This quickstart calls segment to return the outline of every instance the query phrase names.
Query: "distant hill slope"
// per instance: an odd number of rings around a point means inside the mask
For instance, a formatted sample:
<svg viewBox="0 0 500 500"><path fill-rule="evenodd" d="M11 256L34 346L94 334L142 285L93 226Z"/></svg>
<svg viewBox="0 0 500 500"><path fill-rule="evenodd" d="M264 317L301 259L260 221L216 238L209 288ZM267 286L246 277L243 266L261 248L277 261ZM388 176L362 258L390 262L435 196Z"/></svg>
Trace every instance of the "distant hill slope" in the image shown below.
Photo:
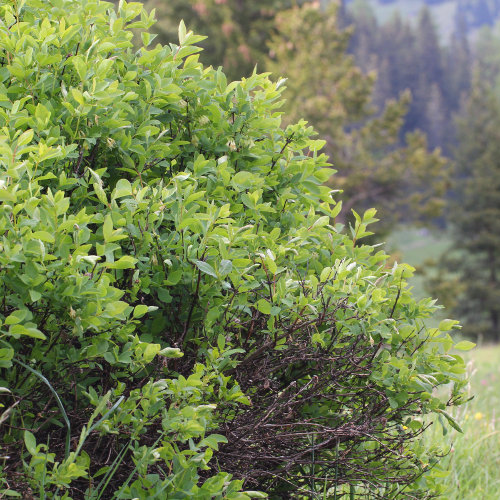
<svg viewBox="0 0 500 500"><path fill-rule="evenodd" d="M426 6L430 9L435 23L438 28L441 39L446 42L457 26L461 26L472 36L481 26L494 24L500 17L500 0L360 0L347 0L347 8L353 8L356 4L359 9L363 3L370 7L376 15L378 20L382 23L389 19L398 11L404 19L417 19L418 15L422 8Z"/></svg>

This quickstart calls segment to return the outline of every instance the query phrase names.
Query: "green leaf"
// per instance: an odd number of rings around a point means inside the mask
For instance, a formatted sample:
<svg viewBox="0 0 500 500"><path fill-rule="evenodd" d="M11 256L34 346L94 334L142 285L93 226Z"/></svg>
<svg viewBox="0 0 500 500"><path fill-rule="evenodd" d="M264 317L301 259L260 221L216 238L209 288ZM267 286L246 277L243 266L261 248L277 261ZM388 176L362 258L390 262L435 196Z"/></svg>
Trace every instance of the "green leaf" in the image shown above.
<svg viewBox="0 0 500 500"><path fill-rule="evenodd" d="M106 78L107 75L109 71L112 67L114 63L114 59L103 59L98 65L96 69L96 75L97 75L102 79Z"/></svg>
<svg viewBox="0 0 500 500"><path fill-rule="evenodd" d="M226 339L225 339L224 335L220 334L219 333L217 340L217 345L219 349L219 351L223 351L225 346Z"/></svg>
<svg viewBox="0 0 500 500"><path fill-rule="evenodd" d="M268 257L266 257L265 261L267 268L271 274L275 275L276 274L278 269L276 264L274 260L272 258Z"/></svg>
<svg viewBox="0 0 500 500"><path fill-rule="evenodd" d="M233 187L239 191L253 187L255 187L255 176L251 172L245 171L240 171L235 174L231 180Z"/></svg>
<svg viewBox="0 0 500 500"><path fill-rule="evenodd" d="M158 355L168 358L179 358L184 356L183 352L178 348L177 348L168 347L163 349L158 352Z"/></svg>
<svg viewBox="0 0 500 500"><path fill-rule="evenodd" d="M5 324L8 325L13 325L22 322L28 315L29 311L26 309L22 309L14 311L5 319Z"/></svg>
<svg viewBox="0 0 500 500"><path fill-rule="evenodd" d="M7 497L22 497L21 493L14 491L15 490L5 489L7 490L2 490L2 495L6 496Z"/></svg>
<svg viewBox="0 0 500 500"><path fill-rule="evenodd" d="M197 260L194 260L195 264L198 268L202 272L209 275L214 277L217 278L217 273L216 275L215 271L211 265L206 262Z"/></svg>
<svg viewBox="0 0 500 500"><path fill-rule="evenodd" d="M249 196L245 193L244 192L241 196L241 200L242 200L245 206L251 209L255 209L256 205L255 201Z"/></svg>
<svg viewBox="0 0 500 500"><path fill-rule="evenodd" d="M184 21L185 20L181 20L179 24L178 31L179 44L182 45L184 42L186 38L186 27Z"/></svg>
<svg viewBox="0 0 500 500"><path fill-rule="evenodd" d="M103 234L105 242L109 243L120 240L128 237L122 233L122 228L114 230L113 227L113 222L110 214L107 214L104 220L103 229Z"/></svg>
<svg viewBox="0 0 500 500"><path fill-rule="evenodd" d="M14 324L16 325L11 326L9 332L12 335L22 335L42 340L46 340L46 336L36 328L28 325Z"/></svg>
<svg viewBox="0 0 500 500"><path fill-rule="evenodd" d="M37 452L36 447L36 439L34 435L30 431L26 430L24 432L24 442L26 446L26 448L31 455L36 455Z"/></svg>
<svg viewBox="0 0 500 500"><path fill-rule="evenodd" d="M105 308L104 313L107 317L118 318L123 318L125 311L130 307L126 302L120 301L113 301L115 302L108 303Z"/></svg>
<svg viewBox="0 0 500 500"><path fill-rule="evenodd" d="M216 434L211 434L201 441L199 445L200 447L207 446L215 450L219 450L219 443L228 443L228 441L226 437L222 435Z"/></svg>
<svg viewBox="0 0 500 500"><path fill-rule="evenodd" d="M17 140L17 147L21 146L26 145L32 141L34 134L34 130L30 129L22 133Z"/></svg>
<svg viewBox="0 0 500 500"><path fill-rule="evenodd" d="M29 293L30 297L32 302L36 302L40 300L42 298L42 294L38 291L31 289L30 288Z"/></svg>
<svg viewBox="0 0 500 500"><path fill-rule="evenodd" d="M130 182L126 179L120 179L117 183L115 188L113 192L112 199L116 199L127 196L131 196L133 194L132 191L132 186Z"/></svg>
<svg viewBox="0 0 500 500"><path fill-rule="evenodd" d="M461 433L463 433L463 431L459 425L454 418L445 411L440 409L438 409L437 412L441 414L447 419L451 426L452 427L456 430Z"/></svg>
<svg viewBox="0 0 500 500"><path fill-rule="evenodd" d="M330 217L328 216L323 216L321 217L320 217L312 224L311 228L322 227L327 226L330 222Z"/></svg>
<svg viewBox="0 0 500 500"><path fill-rule="evenodd" d="M229 260L223 259L220 264L219 269L219 274L222 278L223 277L229 274L232 270L232 262Z"/></svg>
<svg viewBox="0 0 500 500"><path fill-rule="evenodd" d="M134 258L130 256L123 256L117 261L110 263L106 264L108 268L113 269L132 269L134 268L136 263L137 263L137 259Z"/></svg>
<svg viewBox="0 0 500 500"><path fill-rule="evenodd" d="M476 345L475 343L468 341L464 340L466 341L461 341L454 345L454 348L458 350L467 351L473 349Z"/></svg>
<svg viewBox="0 0 500 500"><path fill-rule="evenodd" d="M322 283L330 279L334 276L334 272L331 267L325 267L321 272L320 276L320 280Z"/></svg>
<svg viewBox="0 0 500 500"><path fill-rule="evenodd" d="M457 326L460 322L455 320L449 319L443 319L439 324L439 330L444 331L448 331L452 329L453 328L460 328Z"/></svg>
<svg viewBox="0 0 500 500"><path fill-rule="evenodd" d="M12 360L14 356L14 350L11 348L0 348L0 368L10 368L12 365ZM10 392L8 389L2 386L1 388L0 386L0 392Z"/></svg>
<svg viewBox="0 0 500 500"><path fill-rule="evenodd" d="M200 220L199 220L195 218L189 217L184 219L183 219L178 226L178 229L181 230L187 228L188 228L194 233L204 233L204 228Z"/></svg>
<svg viewBox="0 0 500 500"><path fill-rule="evenodd" d="M161 350L160 344L146 343L141 343L136 349L136 355L142 357L142 361L146 363L150 363Z"/></svg>
<svg viewBox="0 0 500 500"><path fill-rule="evenodd" d="M107 198L106 193L100 184L96 183L93 184L94 190L100 202L104 204L104 205L108 205L108 201Z"/></svg>
<svg viewBox="0 0 500 500"><path fill-rule="evenodd" d="M103 227L103 234L105 242L109 242L112 240L113 228L113 224L111 216L109 214L105 216Z"/></svg>
<svg viewBox="0 0 500 500"><path fill-rule="evenodd" d="M140 318L144 316L148 311L148 306L146 305L141 305L143 304L139 305L134 308L133 315L134 318Z"/></svg>
<svg viewBox="0 0 500 500"><path fill-rule="evenodd" d="M2 188L1 190L0 188L0 201L15 202L16 202L17 198L17 195L11 191L7 189Z"/></svg>
<svg viewBox="0 0 500 500"><path fill-rule="evenodd" d="M332 210L330 214L330 217L334 219L335 218L339 215L342 209L342 201L338 201L335 206Z"/></svg>
<svg viewBox="0 0 500 500"><path fill-rule="evenodd" d="M371 209L366 210L364 214L363 215L363 221L367 222L373 221L374 218L377 212L378 211L374 208L369 208Z"/></svg>
<svg viewBox="0 0 500 500"><path fill-rule="evenodd" d="M167 279L165 284L171 286L178 284L181 279L183 275L183 271L182 269L178 269L174 271L170 271L168 274Z"/></svg>
<svg viewBox="0 0 500 500"><path fill-rule="evenodd" d="M172 296L171 296L169 291L165 288L161 288L161 287L157 289L157 292L159 300L163 302L168 304L169 303L172 301Z"/></svg>
<svg viewBox="0 0 500 500"><path fill-rule="evenodd" d="M36 231L32 236L33 239L39 239L42 241L49 243L54 243L55 240L54 235L51 234L46 231Z"/></svg>
<svg viewBox="0 0 500 500"><path fill-rule="evenodd" d="M141 32L141 36L142 42L145 47L148 47L155 36L152 34L148 32Z"/></svg>
<svg viewBox="0 0 500 500"><path fill-rule="evenodd" d="M256 304L257 309L264 314L269 315L271 314L272 305L266 300L264 299L260 299Z"/></svg>
<svg viewBox="0 0 500 500"><path fill-rule="evenodd" d="M77 55L72 57L72 62L76 70L81 81L86 81L87 65L83 59L83 57L79 55Z"/></svg>

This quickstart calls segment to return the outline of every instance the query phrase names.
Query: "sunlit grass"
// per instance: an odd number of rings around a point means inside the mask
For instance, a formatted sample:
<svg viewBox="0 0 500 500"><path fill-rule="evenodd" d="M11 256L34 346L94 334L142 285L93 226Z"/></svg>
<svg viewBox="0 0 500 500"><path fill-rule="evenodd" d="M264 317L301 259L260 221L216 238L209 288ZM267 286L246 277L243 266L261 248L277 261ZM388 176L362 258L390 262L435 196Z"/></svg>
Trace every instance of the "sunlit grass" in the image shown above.
<svg viewBox="0 0 500 500"><path fill-rule="evenodd" d="M451 429L444 436L442 427L437 420L424 435L424 443L429 447L437 445L450 452L439 464L450 473L442 481L447 487L447 493L441 498L449 500L498 500L500 494L500 346L485 346L473 350L466 357L470 374L470 393L475 396L473 400L451 412L463 430L463 434Z"/></svg>

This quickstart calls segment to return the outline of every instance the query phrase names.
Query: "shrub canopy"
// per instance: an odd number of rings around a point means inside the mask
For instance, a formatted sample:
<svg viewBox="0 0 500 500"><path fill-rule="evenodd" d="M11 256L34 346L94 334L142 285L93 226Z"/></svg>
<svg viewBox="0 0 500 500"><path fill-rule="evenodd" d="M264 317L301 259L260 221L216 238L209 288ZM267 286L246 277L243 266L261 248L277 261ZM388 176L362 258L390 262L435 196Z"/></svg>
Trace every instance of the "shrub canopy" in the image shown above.
<svg viewBox="0 0 500 500"><path fill-rule="evenodd" d="M424 323L436 307L431 299L416 302L405 284L413 269L405 264L390 267L382 250L360 243L376 213L355 214L356 223L348 232L334 222L341 208L324 184L333 173L312 129L303 121L282 129L279 108L283 84L261 74L229 84L222 71L200 65L195 44L203 39L179 26L179 44L152 46L153 14L145 13L141 4L121 2L117 10L109 3L92 0L6 1L0 7L0 274L2 282L0 305L3 464L1 477L6 491L31 491L42 498L215 498L242 499L262 495L242 488L260 489L284 498L343 489L343 485L384 496L432 490L432 455L423 461L414 440L423 429L422 415L437 412L455 425L444 409L463 400L463 360L453 353L449 330L457 323L447 319L436 329L427 329ZM432 389L453 382L448 401L437 399ZM141 30L142 46L133 47L133 30Z"/></svg>

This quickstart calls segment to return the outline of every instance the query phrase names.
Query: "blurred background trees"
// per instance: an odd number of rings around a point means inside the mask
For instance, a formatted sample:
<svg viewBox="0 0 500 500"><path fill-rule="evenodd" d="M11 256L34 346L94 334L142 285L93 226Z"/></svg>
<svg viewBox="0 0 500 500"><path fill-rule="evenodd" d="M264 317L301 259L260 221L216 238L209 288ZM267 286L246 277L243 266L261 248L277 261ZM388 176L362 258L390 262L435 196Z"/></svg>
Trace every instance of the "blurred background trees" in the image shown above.
<svg viewBox="0 0 500 500"><path fill-rule="evenodd" d="M345 222L352 210L361 211L376 206L385 227L378 226L378 234L388 231L399 220L431 220L439 215L446 184L445 160L438 151L428 152L425 136L419 131L402 138L402 129L411 99L410 92L404 91L395 99L388 99L380 109L375 106L372 99L376 74L364 73L347 51L352 29L342 30L339 26L338 6L332 5L323 12L318 4L307 4L279 13L276 18L275 31L269 43L269 57L265 65L274 74L287 76L288 98L284 107L286 119L293 122L303 118L314 126L320 138L326 141L325 149L338 173L333 179L332 189L341 189L344 208L339 220Z"/></svg>
<svg viewBox="0 0 500 500"><path fill-rule="evenodd" d="M452 230L453 246L442 258L440 263L449 278L437 280L436 284L442 287L443 298L465 322L465 333L499 341L500 337L500 126L500 100L491 87L477 74L467 103L458 124L458 145L456 149L452 191L454 195L450 201L449 221ZM454 289L446 288L451 283Z"/></svg>

